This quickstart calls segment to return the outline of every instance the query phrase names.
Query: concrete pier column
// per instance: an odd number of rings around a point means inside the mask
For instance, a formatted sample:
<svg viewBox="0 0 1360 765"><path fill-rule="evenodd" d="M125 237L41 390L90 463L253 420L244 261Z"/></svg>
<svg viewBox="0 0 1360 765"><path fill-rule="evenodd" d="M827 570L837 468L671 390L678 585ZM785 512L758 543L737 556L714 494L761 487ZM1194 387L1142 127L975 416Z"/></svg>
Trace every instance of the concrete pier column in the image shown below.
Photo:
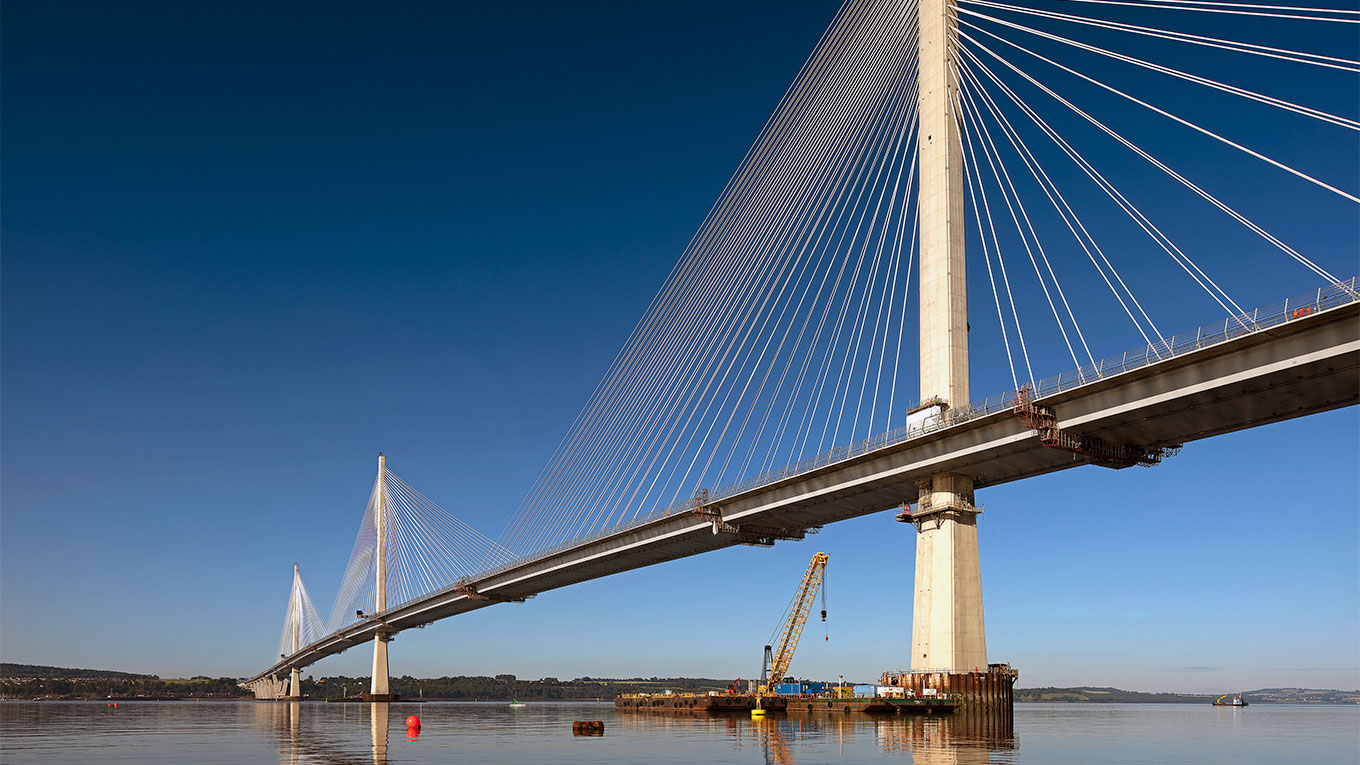
<svg viewBox="0 0 1360 765"><path fill-rule="evenodd" d="M300 648L300 626L302 609L299 564L295 563L294 570L295 575L292 596L294 600L292 611L293 615L292 633L292 651L295 656ZM292 668L290 675L290 684L288 696L294 698L301 698L300 679L300 669Z"/></svg>
<svg viewBox="0 0 1360 765"><path fill-rule="evenodd" d="M969 387L963 173L958 76L958 9L948 0L919 0L919 94L920 118L918 139L920 196L920 388L922 402L937 399L952 408L969 404ZM923 483L918 496L916 564L911 668L962 672L987 668L972 477L945 473Z"/></svg>
<svg viewBox="0 0 1360 765"><path fill-rule="evenodd" d="M375 506L376 548L376 592L375 613L381 613L386 610L386 552L388 532L386 515L385 456L380 454L378 460L378 473ZM390 636L381 632L375 637L373 666L370 692L374 697L390 695L387 644Z"/></svg>
<svg viewBox="0 0 1360 765"><path fill-rule="evenodd" d="M987 660L977 533L977 518L980 513L972 504L971 478L947 474L935 477L919 491L920 510L913 515L919 529L917 538L914 594L911 668L962 673L987 669Z"/></svg>

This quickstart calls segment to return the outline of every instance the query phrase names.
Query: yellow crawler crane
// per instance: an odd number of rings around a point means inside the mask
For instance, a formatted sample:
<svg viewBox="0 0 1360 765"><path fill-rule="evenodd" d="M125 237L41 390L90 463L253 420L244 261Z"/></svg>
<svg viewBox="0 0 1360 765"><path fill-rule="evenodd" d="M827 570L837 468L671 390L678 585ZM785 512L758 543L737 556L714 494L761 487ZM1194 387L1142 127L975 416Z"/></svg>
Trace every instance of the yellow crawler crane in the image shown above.
<svg viewBox="0 0 1360 765"><path fill-rule="evenodd" d="M760 684L757 688L756 707L752 711L752 716L764 716L763 698L770 694L770 685L780 682L788 670L806 621L813 600L821 589L829 556L823 552L818 552L812 557L792 602L782 632L777 651L772 653L771 646L766 645ZM821 619L826 622L825 592L823 592Z"/></svg>

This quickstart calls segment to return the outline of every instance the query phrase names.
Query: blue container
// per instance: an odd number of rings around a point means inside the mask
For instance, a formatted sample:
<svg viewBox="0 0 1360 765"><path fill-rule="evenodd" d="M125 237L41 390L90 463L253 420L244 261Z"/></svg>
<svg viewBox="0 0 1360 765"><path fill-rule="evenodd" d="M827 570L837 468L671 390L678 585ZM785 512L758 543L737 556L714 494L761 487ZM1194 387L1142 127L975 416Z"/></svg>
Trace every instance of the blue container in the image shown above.
<svg viewBox="0 0 1360 765"><path fill-rule="evenodd" d="M801 692L799 683L780 683L775 686L775 693L779 695L785 695L792 696L797 695Z"/></svg>
<svg viewBox="0 0 1360 765"><path fill-rule="evenodd" d="M825 692L827 687L827 684L823 682L809 682L803 684L803 693L808 694L819 694Z"/></svg>
<svg viewBox="0 0 1360 765"><path fill-rule="evenodd" d="M854 693L856 696L871 697L875 696L876 692L876 685L866 684L862 685L854 685Z"/></svg>

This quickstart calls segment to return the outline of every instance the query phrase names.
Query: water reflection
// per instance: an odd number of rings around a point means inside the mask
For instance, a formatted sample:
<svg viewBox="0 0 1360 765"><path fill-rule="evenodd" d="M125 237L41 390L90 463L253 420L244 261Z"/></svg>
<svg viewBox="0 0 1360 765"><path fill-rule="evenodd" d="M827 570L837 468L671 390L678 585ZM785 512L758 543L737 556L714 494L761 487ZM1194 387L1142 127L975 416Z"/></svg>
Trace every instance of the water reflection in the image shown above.
<svg viewBox="0 0 1360 765"><path fill-rule="evenodd" d="M946 716L844 714L845 715L791 714L752 719L737 715L710 716L705 713L655 714L625 714L617 716L613 725L633 729L650 736L663 734L677 738L721 735L734 751L758 750L767 765L797 765L799 749L846 754L848 750L863 751L868 740L884 754L903 755L905 761L920 765L986 765L1015 762L1016 744L1012 715L959 712Z"/></svg>
<svg viewBox="0 0 1360 765"><path fill-rule="evenodd" d="M908 752L914 765L986 765L1013 761L1012 751L1016 748L1012 715L989 714L981 711L969 713L961 710L945 717L907 716L885 719L876 729L879 746L885 752L895 751Z"/></svg>
<svg viewBox="0 0 1360 765"><path fill-rule="evenodd" d="M326 708L322 705L293 702L268 702L249 705L257 726L271 730L279 744L279 765L303 765L309 763L335 763L339 765L367 765L370 760L347 751L342 744L338 745L322 738L322 733L318 730L319 716L325 715L332 724L337 712L344 722L357 722L363 712L356 713L349 708L361 706L356 704L343 704L339 710ZM388 765L388 728L390 715L387 703L371 703L366 710L370 721L371 761L372 765Z"/></svg>
<svg viewBox="0 0 1360 765"><path fill-rule="evenodd" d="M390 704L385 702L375 702L370 704L370 726L372 742L373 765L387 765L388 738L389 726Z"/></svg>
<svg viewBox="0 0 1360 765"><path fill-rule="evenodd" d="M614 713L612 709L591 708L588 715L605 719L609 755L617 762L631 761L632 755L700 739L717 742L732 753L734 762L797 765L839 756L857 759L875 751L889 761L922 765L990 765L1016 762L1017 752L1012 717L960 711L946 716L839 714L782 714L753 719L744 715ZM518 761L501 748L511 743L541 754L561 745L559 738L571 739L571 721L585 712L576 705L535 705L535 715L509 715L501 705L471 704L440 704L423 707L420 713L430 725L432 739L400 738L394 748L390 741L391 717L408 714L403 705L393 712L389 703L337 704L287 702L249 705L256 727L267 731L278 747L280 765L327 763L374 765L436 761L450 753L449 731L457 731L460 751L476 740L505 755L504 762Z"/></svg>

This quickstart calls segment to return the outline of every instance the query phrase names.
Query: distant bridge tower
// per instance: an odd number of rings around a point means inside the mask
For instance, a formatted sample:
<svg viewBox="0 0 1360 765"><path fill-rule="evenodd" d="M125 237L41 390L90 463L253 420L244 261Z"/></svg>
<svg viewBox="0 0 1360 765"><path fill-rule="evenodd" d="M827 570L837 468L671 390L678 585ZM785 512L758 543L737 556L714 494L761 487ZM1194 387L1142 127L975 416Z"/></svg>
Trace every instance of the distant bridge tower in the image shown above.
<svg viewBox="0 0 1360 765"><path fill-rule="evenodd" d="M375 615L380 614L386 610L387 539L389 531L387 527L387 509L385 456L380 453L378 459L378 473L374 513L376 534L376 582ZM376 633L374 644L374 657L370 692L368 696L371 701L393 701L397 698L389 692L388 644L392 639L392 633L380 629Z"/></svg>
<svg viewBox="0 0 1360 765"><path fill-rule="evenodd" d="M919 82L920 338L920 379L922 403L938 398L947 406L966 406L969 402L969 372L965 256L963 168L958 81L958 12L951 0L919 0ZM918 529L916 553L911 668L963 672L987 668L976 523L972 476L945 473L919 483L917 511L911 515Z"/></svg>
<svg viewBox="0 0 1360 765"><path fill-rule="evenodd" d="M299 565L295 562L292 595L293 602L289 605L292 616L292 640L291 644L292 654L296 655L300 648L300 637L303 606L302 601L302 585L300 576ZM288 697L301 699L300 679L300 668L294 667L291 671L290 683Z"/></svg>

